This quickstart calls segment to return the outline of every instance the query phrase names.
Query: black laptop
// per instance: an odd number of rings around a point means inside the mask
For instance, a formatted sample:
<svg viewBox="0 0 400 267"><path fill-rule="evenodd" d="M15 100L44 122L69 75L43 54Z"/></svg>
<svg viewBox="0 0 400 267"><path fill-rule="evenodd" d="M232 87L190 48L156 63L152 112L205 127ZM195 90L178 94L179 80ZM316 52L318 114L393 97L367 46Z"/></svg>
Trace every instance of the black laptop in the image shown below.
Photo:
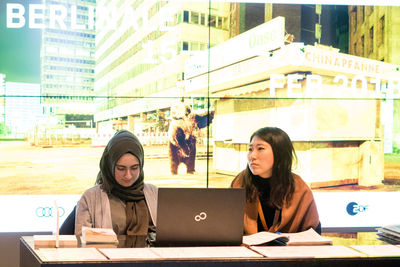
<svg viewBox="0 0 400 267"><path fill-rule="evenodd" d="M238 245L242 244L244 211L245 199L245 190L240 188L158 188L157 222L155 246L210 246L225 245L227 246Z"/></svg>

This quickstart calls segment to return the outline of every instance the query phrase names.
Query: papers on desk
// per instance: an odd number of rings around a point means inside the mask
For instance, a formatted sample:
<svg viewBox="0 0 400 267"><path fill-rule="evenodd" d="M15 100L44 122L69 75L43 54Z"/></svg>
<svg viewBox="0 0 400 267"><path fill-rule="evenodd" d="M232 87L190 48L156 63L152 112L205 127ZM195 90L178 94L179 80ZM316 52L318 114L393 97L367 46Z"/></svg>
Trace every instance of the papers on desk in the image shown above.
<svg viewBox="0 0 400 267"><path fill-rule="evenodd" d="M56 261L103 261L108 259L103 255L95 248L41 248L35 251L43 262Z"/></svg>
<svg viewBox="0 0 400 267"><path fill-rule="evenodd" d="M267 245L274 241L282 245L291 246L304 246L311 245L315 246L322 245L332 245L332 241L330 239L323 237L317 233L314 229L310 228L310 229L302 232L292 233L282 233L260 232L247 236L243 236L243 244L252 246L259 245Z"/></svg>
<svg viewBox="0 0 400 267"><path fill-rule="evenodd" d="M263 257L263 256L243 246L229 247L219 246L217 247L157 247L147 248L105 249L99 249L106 257L112 260L141 259L180 259L203 258L246 258Z"/></svg>
<svg viewBox="0 0 400 267"><path fill-rule="evenodd" d="M185 247L175 248L171 247L161 248L153 248L155 253L159 255L162 258L240 258L263 257L255 252L250 250L243 246L234 246L226 247L222 246L220 247Z"/></svg>
<svg viewBox="0 0 400 267"><path fill-rule="evenodd" d="M140 260L149 259L158 259L159 257L158 255L153 252L151 248L99 248L98 250L104 255L108 258L112 260L117 260L138 259L142 259Z"/></svg>
<svg viewBox="0 0 400 267"><path fill-rule="evenodd" d="M269 258L328 258L341 257L339 258L348 257L361 257L366 256L350 248L343 246L280 246L252 246L251 249Z"/></svg>
<svg viewBox="0 0 400 267"><path fill-rule="evenodd" d="M82 239L81 237L82 242L91 243L114 243L118 244L117 234L112 230L114 229L104 228L92 228L83 226L82 229Z"/></svg>
<svg viewBox="0 0 400 267"><path fill-rule="evenodd" d="M391 244L400 244L400 225L389 225L376 229L378 230L377 235L378 236L377 238Z"/></svg>
<svg viewBox="0 0 400 267"><path fill-rule="evenodd" d="M286 245L286 244L289 240L288 236L284 234L280 234L269 232L263 231L257 233L245 236L243 236L242 243L245 245L251 246L262 245L269 245L275 242L282 245Z"/></svg>
<svg viewBox="0 0 400 267"><path fill-rule="evenodd" d="M88 242L90 243L85 242L81 237L81 247L84 248L92 248L90 247L97 248L118 248L118 242L108 243L94 243Z"/></svg>
<svg viewBox="0 0 400 267"><path fill-rule="evenodd" d="M391 245L351 245L350 247L367 255L373 257L377 257L388 256L386 257L393 256L400 256L400 248L399 246Z"/></svg>

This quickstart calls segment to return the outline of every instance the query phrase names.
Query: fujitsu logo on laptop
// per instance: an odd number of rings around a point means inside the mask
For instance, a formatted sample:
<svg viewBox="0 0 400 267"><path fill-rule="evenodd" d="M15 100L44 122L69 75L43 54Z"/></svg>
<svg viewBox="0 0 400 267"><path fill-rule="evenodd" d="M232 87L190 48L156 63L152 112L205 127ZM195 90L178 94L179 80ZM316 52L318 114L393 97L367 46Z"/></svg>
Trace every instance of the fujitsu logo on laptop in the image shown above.
<svg viewBox="0 0 400 267"><path fill-rule="evenodd" d="M206 219L207 217L207 216L206 212L200 212L198 215L194 216L195 221L198 222Z"/></svg>

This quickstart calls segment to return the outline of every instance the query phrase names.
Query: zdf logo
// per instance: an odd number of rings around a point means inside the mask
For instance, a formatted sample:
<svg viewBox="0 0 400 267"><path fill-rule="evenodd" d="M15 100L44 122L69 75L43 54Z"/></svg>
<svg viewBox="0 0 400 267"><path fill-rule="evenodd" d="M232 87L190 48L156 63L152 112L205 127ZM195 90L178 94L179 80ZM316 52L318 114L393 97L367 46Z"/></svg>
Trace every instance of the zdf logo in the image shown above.
<svg viewBox="0 0 400 267"><path fill-rule="evenodd" d="M347 213L352 216L357 215L359 213L367 211L368 207L368 205L359 205L358 203L354 202L349 202L346 208Z"/></svg>

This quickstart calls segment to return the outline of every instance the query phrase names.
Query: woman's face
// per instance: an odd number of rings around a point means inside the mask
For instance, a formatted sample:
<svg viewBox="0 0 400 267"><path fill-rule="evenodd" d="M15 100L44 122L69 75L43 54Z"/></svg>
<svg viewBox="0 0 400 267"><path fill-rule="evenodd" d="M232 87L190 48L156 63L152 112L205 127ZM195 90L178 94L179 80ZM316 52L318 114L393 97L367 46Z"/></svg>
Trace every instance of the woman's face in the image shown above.
<svg viewBox="0 0 400 267"><path fill-rule="evenodd" d="M254 175L257 175L263 178L268 178L272 176L272 171L274 160L273 151L271 145L263 140L257 136L254 136L251 141L249 146L248 159L248 164L251 171Z"/></svg>
<svg viewBox="0 0 400 267"><path fill-rule="evenodd" d="M138 179L140 172L140 166L139 161L136 156L133 155L129 153L126 153L117 161L114 172L116 181L122 186L127 187L131 186Z"/></svg>

